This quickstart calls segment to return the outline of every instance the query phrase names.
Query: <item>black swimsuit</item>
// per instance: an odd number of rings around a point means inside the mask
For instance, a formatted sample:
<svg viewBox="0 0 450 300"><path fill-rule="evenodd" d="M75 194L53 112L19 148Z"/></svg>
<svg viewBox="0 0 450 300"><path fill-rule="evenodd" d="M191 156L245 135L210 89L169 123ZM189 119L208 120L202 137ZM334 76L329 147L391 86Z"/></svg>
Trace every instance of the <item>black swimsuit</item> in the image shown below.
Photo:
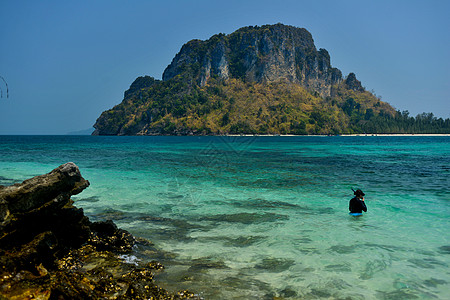
<svg viewBox="0 0 450 300"><path fill-rule="evenodd" d="M363 201L356 197L355 197L350 200L349 207L350 213L362 213L362 211L367 212L367 208L364 202L365 201Z"/></svg>

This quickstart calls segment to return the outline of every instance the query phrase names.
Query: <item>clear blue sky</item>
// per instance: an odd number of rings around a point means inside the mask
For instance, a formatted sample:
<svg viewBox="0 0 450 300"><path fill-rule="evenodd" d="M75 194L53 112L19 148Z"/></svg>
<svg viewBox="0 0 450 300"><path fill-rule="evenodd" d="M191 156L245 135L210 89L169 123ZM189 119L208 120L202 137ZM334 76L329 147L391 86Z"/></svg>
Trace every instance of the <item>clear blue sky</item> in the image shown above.
<svg viewBox="0 0 450 300"><path fill-rule="evenodd" d="M228 34L243 26L281 23L305 28L312 33L317 48L325 48L330 52L332 65L342 70L345 75L353 71L363 85L399 110L408 110L414 116L422 112L431 112L439 117L450 118L450 1L384 0L373 1L353 0L294 0L290 1L242 0L214 1L210 0L146 1L38 1L0 0L0 75L8 82L10 98L6 98L6 85L0 81L3 96L0 100L0 134L60 134L90 128L102 112L121 102L123 93L137 76L149 75L160 79L164 70L184 43L192 39L207 39L218 32Z"/></svg>

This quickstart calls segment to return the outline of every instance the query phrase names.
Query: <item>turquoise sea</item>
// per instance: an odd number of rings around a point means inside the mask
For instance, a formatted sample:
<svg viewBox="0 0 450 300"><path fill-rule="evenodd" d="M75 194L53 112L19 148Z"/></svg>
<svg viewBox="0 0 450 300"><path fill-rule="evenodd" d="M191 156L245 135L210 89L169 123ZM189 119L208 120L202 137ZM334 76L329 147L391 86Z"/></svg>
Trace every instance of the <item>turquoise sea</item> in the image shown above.
<svg viewBox="0 0 450 300"><path fill-rule="evenodd" d="M128 137L60 136L0 136L0 184L9 185L49 171L65 162L74 161L92 185L73 199L92 220L110 219L136 236L150 239L161 252L138 246L132 255L122 257L132 264L154 259L161 261L167 268L155 277L162 287L175 290L188 288L206 299L327 299L450 299L450 137ZM366 194L367 213L359 218L348 216L348 203L352 196L351 188L361 188Z"/></svg>

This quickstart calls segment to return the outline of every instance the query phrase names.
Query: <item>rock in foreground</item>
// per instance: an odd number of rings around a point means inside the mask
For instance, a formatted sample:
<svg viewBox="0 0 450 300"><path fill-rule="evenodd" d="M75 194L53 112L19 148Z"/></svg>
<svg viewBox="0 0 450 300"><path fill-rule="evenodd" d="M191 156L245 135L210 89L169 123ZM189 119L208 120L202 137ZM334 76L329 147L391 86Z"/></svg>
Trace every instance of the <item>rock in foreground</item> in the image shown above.
<svg viewBox="0 0 450 300"><path fill-rule="evenodd" d="M66 163L47 174L28 179L22 183L6 187L0 185L0 299L156 299L193 299L194 295L186 291L172 294L156 286L153 280L153 271L163 268L161 264L153 262L140 266L125 263L119 256L130 252L135 242L134 237L126 231L118 228L112 221L92 222L84 215L83 210L75 207L70 197L79 193L89 186L89 182L82 177L77 166L72 163Z"/></svg>

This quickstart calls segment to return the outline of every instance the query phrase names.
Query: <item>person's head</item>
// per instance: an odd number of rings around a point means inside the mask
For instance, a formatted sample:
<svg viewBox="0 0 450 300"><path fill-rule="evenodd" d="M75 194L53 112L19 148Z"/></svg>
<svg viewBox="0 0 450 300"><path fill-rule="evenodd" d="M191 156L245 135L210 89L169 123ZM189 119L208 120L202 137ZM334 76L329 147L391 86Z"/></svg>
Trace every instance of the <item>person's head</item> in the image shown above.
<svg viewBox="0 0 450 300"><path fill-rule="evenodd" d="M365 195L362 190L358 189L359 190L354 191L354 195L359 198L361 198L365 196Z"/></svg>

